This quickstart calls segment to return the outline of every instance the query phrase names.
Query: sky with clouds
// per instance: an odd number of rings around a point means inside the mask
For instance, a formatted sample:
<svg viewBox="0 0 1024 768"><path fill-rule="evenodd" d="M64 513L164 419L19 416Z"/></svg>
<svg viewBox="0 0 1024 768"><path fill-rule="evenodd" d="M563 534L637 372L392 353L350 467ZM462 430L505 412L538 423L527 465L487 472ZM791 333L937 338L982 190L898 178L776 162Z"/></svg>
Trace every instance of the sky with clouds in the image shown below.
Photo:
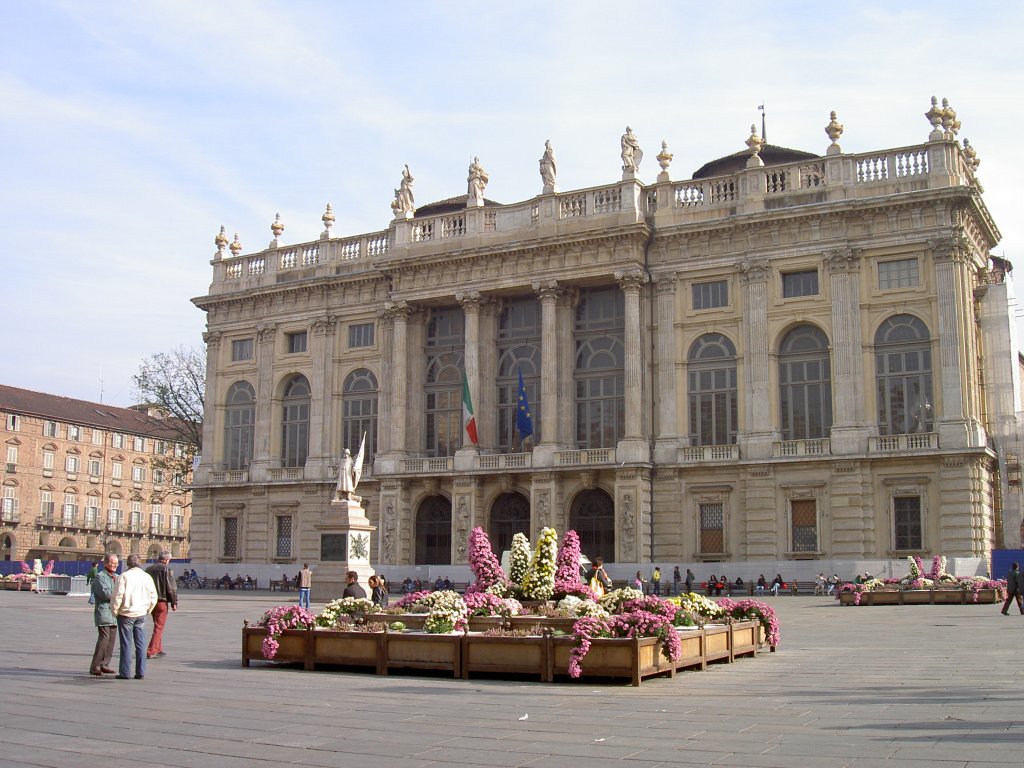
<svg viewBox="0 0 1024 768"><path fill-rule="evenodd" d="M1024 227L1013 179L1015 137L1024 123L1019 35L1024 26L1024 4L1013 2L736 3L567 1L350 3L309 0L89 0L4 0L5 44L0 50L0 143L5 181L0 187L4 234L0 252L5 288L4 384L118 405L135 402L131 379L143 357L179 346L201 346L205 316L189 302L209 288L214 237L222 223L253 253L266 247L275 213L282 214L285 244L318 238L325 203L332 203L339 237L387 228L403 163L412 169L417 204L465 193L467 165L475 154L490 174L487 197L508 204L540 193L537 160L549 138L558 156L558 184L563 190L611 183L620 175L619 137L628 123L648 155L639 176L653 182L661 140L675 153L671 176L682 180L708 160L740 150L764 102L770 143L823 153L828 143L823 129L833 108L846 128L840 144L851 153L922 143L931 129L923 115L932 95L949 98L980 158L985 199L1004 236L995 253L1024 264Z"/></svg>

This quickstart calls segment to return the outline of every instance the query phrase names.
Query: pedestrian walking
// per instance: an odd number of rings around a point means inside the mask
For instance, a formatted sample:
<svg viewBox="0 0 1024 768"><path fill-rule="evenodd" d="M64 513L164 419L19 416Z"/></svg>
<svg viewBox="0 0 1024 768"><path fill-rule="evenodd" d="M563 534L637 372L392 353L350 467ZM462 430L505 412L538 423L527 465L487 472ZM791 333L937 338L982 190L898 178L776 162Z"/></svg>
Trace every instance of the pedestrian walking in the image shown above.
<svg viewBox="0 0 1024 768"><path fill-rule="evenodd" d="M1022 592L1024 592L1024 575L1019 571L1019 562L1013 562L1010 570L1007 576L1007 595L1001 611L1002 615L1008 615L1008 611L1011 601L1015 600L1020 613L1024 616L1024 601L1022 601Z"/></svg>
<svg viewBox="0 0 1024 768"><path fill-rule="evenodd" d="M170 611L176 612L178 602L176 584L173 572L169 567L170 557L170 552L166 550L160 550L158 562L146 569L146 573L152 578L157 592L157 602L152 612L153 622L153 631L147 651L147 658L162 657L166 655L162 645L162 639L167 619Z"/></svg>

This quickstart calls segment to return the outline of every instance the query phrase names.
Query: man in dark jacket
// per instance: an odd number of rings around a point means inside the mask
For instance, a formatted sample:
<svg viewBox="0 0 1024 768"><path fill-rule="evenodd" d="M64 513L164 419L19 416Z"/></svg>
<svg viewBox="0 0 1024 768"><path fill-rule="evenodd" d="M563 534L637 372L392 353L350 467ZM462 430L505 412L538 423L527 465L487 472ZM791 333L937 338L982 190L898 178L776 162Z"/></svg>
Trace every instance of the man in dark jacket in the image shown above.
<svg viewBox="0 0 1024 768"><path fill-rule="evenodd" d="M111 609L110 601L113 594L119 559L116 554L107 554L102 562L104 567L91 581L91 593L94 605L94 619L98 632L98 636L90 667L90 673L95 676L100 676L105 673L111 674L115 671L108 667L111 661L116 635L117 620Z"/></svg>
<svg viewBox="0 0 1024 768"><path fill-rule="evenodd" d="M358 573L355 571L348 571L346 574L346 586L343 591L343 597L366 598L367 596L366 591L362 586L358 584Z"/></svg>
<svg viewBox="0 0 1024 768"><path fill-rule="evenodd" d="M158 602L152 613L154 629L147 650L147 659L166 656L162 646L162 638L169 611L176 611L177 603L177 593L176 582L172 571L169 567L170 553L166 550L162 550L159 554L159 561L145 570L152 577L157 590Z"/></svg>
<svg viewBox="0 0 1024 768"><path fill-rule="evenodd" d="M1024 592L1024 575L1020 572L1018 562L1013 562L1010 570L1007 576L1007 595L1001 611L1002 615L1008 615L1008 610L1012 600L1016 600L1017 607L1024 616L1024 602L1022 602L1022 592Z"/></svg>

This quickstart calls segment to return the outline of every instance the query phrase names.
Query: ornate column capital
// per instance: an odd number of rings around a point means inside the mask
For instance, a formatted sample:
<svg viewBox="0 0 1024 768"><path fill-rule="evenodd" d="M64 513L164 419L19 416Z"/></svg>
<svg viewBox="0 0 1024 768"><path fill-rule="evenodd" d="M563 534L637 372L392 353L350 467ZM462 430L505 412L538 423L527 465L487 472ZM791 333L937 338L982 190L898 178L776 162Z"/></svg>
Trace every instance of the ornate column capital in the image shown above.
<svg viewBox="0 0 1024 768"><path fill-rule="evenodd" d="M402 299L398 301L391 301L385 302L384 307L381 313L381 317L390 320L400 319L407 320L414 308Z"/></svg>
<svg viewBox="0 0 1024 768"><path fill-rule="evenodd" d="M677 273L673 271L671 272L663 273L653 276L653 280L655 284L658 295L670 294L674 292L676 287Z"/></svg>
<svg viewBox="0 0 1024 768"><path fill-rule="evenodd" d="M325 315L314 320L311 325L312 335L319 336L323 336L329 331L333 331L337 324L337 317L333 315Z"/></svg>
<svg viewBox="0 0 1024 768"><path fill-rule="evenodd" d="M623 291L627 293L632 292L639 292L641 286L649 281L649 276L643 269L637 268L632 268L623 270L615 270L613 275Z"/></svg>
<svg viewBox="0 0 1024 768"><path fill-rule="evenodd" d="M475 313L479 312L480 307L487 299L482 298L480 292L476 290L460 292L455 292L455 299L462 307L464 311L468 313L472 312Z"/></svg>
<svg viewBox="0 0 1024 768"><path fill-rule="evenodd" d="M259 343L272 342L275 336L277 327L277 323L265 323L257 326L256 330Z"/></svg>
<svg viewBox="0 0 1024 768"><path fill-rule="evenodd" d="M860 267L860 259L861 253L860 249L852 249L848 247L842 247L826 251L824 259L825 264L829 272L833 274L842 273L852 273L858 271Z"/></svg>
<svg viewBox="0 0 1024 768"><path fill-rule="evenodd" d="M769 270L769 263L767 259L761 258L756 259L746 259L742 260L736 264L736 268L740 275L742 284L762 283L767 281Z"/></svg>
<svg viewBox="0 0 1024 768"><path fill-rule="evenodd" d="M222 336L221 332L217 331L208 331L203 333L203 339L207 346L209 351L218 347Z"/></svg>
<svg viewBox="0 0 1024 768"><path fill-rule="evenodd" d="M532 288L542 302L546 300L557 300L564 291L559 285L556 280L549 280L545 281L533 281Z"/></svg>
<svg viewBox="0 0 1024 768"><path fill-rule="evenodd" d="M942 237L932 238L927 242L936 262L950 262L963 263L967 261L970 253L969 242L963 231L956 230L948 237Z"/></svg>

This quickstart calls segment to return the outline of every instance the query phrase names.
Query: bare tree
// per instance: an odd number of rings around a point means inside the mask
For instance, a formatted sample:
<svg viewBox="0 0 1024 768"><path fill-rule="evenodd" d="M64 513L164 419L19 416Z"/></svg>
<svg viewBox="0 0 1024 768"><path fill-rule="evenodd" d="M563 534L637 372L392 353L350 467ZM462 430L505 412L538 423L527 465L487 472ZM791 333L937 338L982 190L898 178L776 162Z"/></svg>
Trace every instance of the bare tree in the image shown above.
<svg viewBox="0 0 1024 768"><path fill-rule="evenodd" d="M170 491L154 492L154 502L159 503L165 495L184 492L182 486L190 481L193 461L201 446L206 374L206 355L203 349L180 346L165 353L157 353L143 360L133 380L136 394L141 404L148 409L149 415L157 417L153 425L152 438L165 441L165 449L162 455L154 456L152 468L171 474Z"/></svg>

